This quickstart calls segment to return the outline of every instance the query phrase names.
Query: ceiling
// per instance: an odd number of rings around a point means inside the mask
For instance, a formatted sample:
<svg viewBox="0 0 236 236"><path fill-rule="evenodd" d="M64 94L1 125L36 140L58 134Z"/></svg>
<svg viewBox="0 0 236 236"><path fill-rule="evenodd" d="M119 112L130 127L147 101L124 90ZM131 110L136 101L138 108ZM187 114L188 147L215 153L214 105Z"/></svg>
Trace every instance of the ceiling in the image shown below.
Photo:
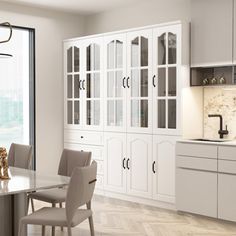
<svg viewBox="0 0 236 236"><path fill-rule="evenodd" d="M145 0L0 0L1 1L13 3L22 5L26 5L35 7L39 7L44 8L57 10L69 12L84 14L88 15L89 14L94 14L105 11L111 10L115 8L123 7L140 2L145 2Z"/></svg>

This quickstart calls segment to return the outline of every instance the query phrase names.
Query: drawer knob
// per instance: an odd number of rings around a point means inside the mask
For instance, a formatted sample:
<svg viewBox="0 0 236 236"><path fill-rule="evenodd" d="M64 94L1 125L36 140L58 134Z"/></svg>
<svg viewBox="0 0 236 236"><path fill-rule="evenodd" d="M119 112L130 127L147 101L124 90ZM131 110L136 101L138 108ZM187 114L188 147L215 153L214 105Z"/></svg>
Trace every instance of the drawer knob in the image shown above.
<svg viewBox="0 0 236 236"><path fill-rule="evenodd" d="M84 138L82 135L81 138Z"/></svg>

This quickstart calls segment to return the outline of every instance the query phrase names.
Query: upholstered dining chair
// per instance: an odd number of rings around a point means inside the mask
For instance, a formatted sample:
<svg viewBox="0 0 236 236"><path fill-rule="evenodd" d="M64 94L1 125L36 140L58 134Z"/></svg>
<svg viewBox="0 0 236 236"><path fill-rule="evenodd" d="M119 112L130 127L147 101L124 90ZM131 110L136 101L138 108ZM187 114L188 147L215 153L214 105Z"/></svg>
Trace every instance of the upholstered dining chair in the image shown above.
<svg viewBox="0 0 236 236"><path fill-rule="evenodd" d="M75 167L84 167L90 165L91 161L91 152L78 151L66 149L64 149L62 153L62 154L59 165L58 172L59 175L66 176L70 177ZM62 208L62 203L65 202L66 198L66 194L67 192L65 188L57 188L53 189L35 192L28 195L28 203L29 205L29 200L31 200L32 212L34 212L35 211L33 199L46 202L52 204L52 207L56 207L56 204L59 204L60 208ZM52 231L52 236L56 235L55 234L55 229L53 226Z"/></svg>
<svg viewBox="0 0 236 236"><path fill-rule="evenodd" d="M94 236L94 228L92 214L91 206L91 202L94 191L96 179L97 171L97 164L94 160L90 166L82 167L78 167L74 168L69 185L67 192L65 208L57 208L45 207L40 209L25 217L21 218L19 225L19 229L18 236L23 236L23 226L29 224L38 225L42 225L42 235L45 236L45 226L59 226L68 228L68 236L72 236L72 228L84 221L85 219L89 219L90 230L91 232L91 236ZM80 207L86 204L88 209L81 209Z"/></svg>
<svg viewBox="0 0 236 236"><path fill-rule="evenodd" d="M33 150L32 146L28 145L24 145L20 144L12 143L9 150L8 158L8 162L9 166L11 166L26 169L31 169L33 154Z"/></svg>

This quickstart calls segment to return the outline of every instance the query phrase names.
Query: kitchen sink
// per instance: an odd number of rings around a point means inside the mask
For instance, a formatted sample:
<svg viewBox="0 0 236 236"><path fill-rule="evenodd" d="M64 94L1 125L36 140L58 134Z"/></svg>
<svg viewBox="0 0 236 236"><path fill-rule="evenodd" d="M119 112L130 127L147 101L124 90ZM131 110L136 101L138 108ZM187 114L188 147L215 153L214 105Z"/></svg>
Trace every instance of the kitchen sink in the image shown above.
<svg viewBox="0 0 236 236"><path fill-rule="evenodd" d="M225 139L211 139L199 138L197 139L190 139L193 141L202 141L205 142L203 141L208 142L226 142L231 140Z"/></svg>

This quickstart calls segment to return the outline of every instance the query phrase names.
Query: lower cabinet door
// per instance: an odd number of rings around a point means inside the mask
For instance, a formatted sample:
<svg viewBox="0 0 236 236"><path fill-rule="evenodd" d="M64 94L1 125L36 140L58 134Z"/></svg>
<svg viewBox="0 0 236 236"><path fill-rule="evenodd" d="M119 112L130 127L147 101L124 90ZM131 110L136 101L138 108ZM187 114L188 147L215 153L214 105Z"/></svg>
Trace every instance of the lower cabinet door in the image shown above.
<svg viewBox="0 0 236 236"><path fill-rule="evenodd" d="M218 218L226 220L235 221L236 221L236 175L223 174L219 174L218 177Z"/></svg>
<svg viewBox="0 0 236 236"><path fill-rule="evenodd" d="M127 191L129 195L147 198L152 198L152 135L132 134L128 134L127 137L127 167Z"/></svg>
<svg viewBox="0 0 236 236"><path fill-rule="evenodd" d="M126 191L126 162L127 158L126 153L126 134L122 133L105 133L105 177L104 186L105 190L121 193L125 193Z"/></svg>
<svg viewBox="0 0 236 236"><path fill-rule="evenodd" d="M157 200L171 203L175 203L175 152L176 140L179 138L175 136L153 135L153 165L152 169L153 173L153 198Z"/></svg>
<svg viewBox="0 0 236 236"><path fill-rule="evenodd" d="M217 218L217 173L189 169L177 168L176 171L176 204L177 210L194 213L207 216Z"/></svg>

